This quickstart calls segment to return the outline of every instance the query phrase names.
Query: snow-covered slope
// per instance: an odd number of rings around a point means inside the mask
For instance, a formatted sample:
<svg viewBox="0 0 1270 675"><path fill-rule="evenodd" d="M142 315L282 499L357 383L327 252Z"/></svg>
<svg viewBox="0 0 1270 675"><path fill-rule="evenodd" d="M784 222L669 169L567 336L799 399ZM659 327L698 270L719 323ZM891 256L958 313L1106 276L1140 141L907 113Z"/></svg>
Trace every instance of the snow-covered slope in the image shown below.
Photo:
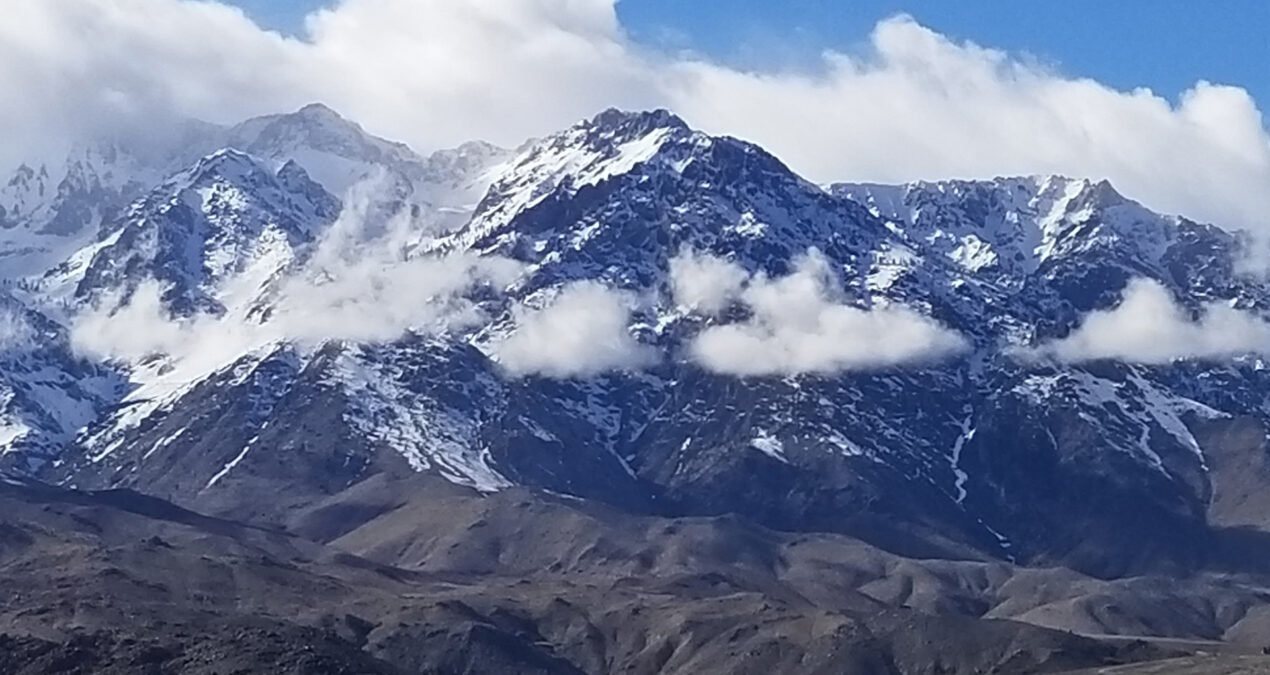
<svg viewBox="0 0 1270 675"><path fill-rule="evenodd" d="M59 459L66 447L84 427L97 421L127 390L126 376L115 368L75 357L69 348L65 328L29 308L9 290L0 291L0 467L31 472Z"/></svg>
<svg viewBox="0 0 1270 675"><path fill-rule="evenodd" d="M1157 215L1118 194L1109 183L1055 176L1035 176L984 181L952 181L894 186L859 184L833 184L829 189L833 194L865 204L872 213L895 224L911 237L920 239L928 250L945 255L970 272L997 271L1003 280L1021 280L1064 258L1088 254L1098 249L1111 249L1124 258L1143 265L1157 264L1177 226L1176 219Z"/></svg>
<svg viewBox="0 0 1270 675"><path fill-rule="evenodd" d="M216 313L225 310L217 298L228 282L267 259L271 261L266 277L292 263L302 248L314 242L322 229L339 215L340 202L311 180L299 165L290 161L275 173L237 150L221 150L200 160L194 167L166 181L128 208L124 214L101 229L98 241L75 255L68 263L54 270L45 281L52 293L60 286L73 285L75 298L93 300L108 292L130 294L143 281L155 281L163 287L165 303L180 315L201 311Z"/></svg>
<svg viewBox="0 0 1270 675"><path fill-rule="evenodd" d="M478 200L464 191L481 190L480 174L499 161L505 151L477 142L423 159L405 147L375 138L322 106L310 106L294 113L252 120L228 129L192 122L178 135L157 137L139 148L115 140L76 147L63 169L20 167L0 191L0 272L14 316L26 317L13 330L22 340L6 338L4 380L10 383L0 444L6 464L35 465L56 454L82 430L121 404L131 421L207 375L227 357L178 364L169 359L106 365L74 352L67 333L68 325L85 312L127 299L141 286L150 284L164 294L160 311L178 316L210 312L246 320L282 272L298 264L341 211L339 199L310 177L301 157L323 171L343 162L342 182L369 179L380 189L386 176L397 170L406 192L444 195L452 212L436 220L462 218ZM226 350L255 349L269 342L254 335L251 339L221 340ZM153 336L139 335L138 343L154 342ZM234 148L238 145L251 147L258 156Z"/></svg>
<svg viewBox="0 0 1270 675"><path fill-rule="evenodd" d="M359 183L373 179L377 185L375 196L396 205L407 204L414 206L430 226L444 230L462 223L472 210L500 165L512 153L487 143L473 141L453 149L440 150L429 156L421 156L407 146L370 135L357 125L322 104L310 104L291 114L265 116L246 121L227 130L221 143L276 165L294 160L329 192L342 198Z"/></svg>
<svg viewBox="0 0 1270 675"><path fill-rule="evenodd" d="M487 143L473 142L424 157L402 144L377 138L322 104L311 104L294 112L254 118L228 128L190 120L142 141L117 138L76 145L62 163L18 166L0 186L0 279L37 276L98 237L98 230L120 215L130 204L164 180L217 150L232 149L250 156L274 173L293 161L328 192L340 198L356 184L373 179L379 185L376 194L389 201L420 206L439 229L452 228L470 214L498 167L512 153Z"/></svg>
<svg viewBox="0 0 1270 675"><path fill-rule="evenodd" d="M228 129L224 144L263 159L274 161L296 160L318 181L333 194L342 194L367 174L378 169L387 168L401 171L412 165L418 165L423 160L406 146L370 136L357 125L346 120L325 105L311 104L293 113L265 116L249 120Z"/></svg>
<svg viewBox="0 0 1270 675"><path fill-rule="evenodd" d="M145 165L138 158L114 145L104 143L99 145L81 146L74 150L60 171L45 165L35 168L23 164L0 190L0 278L11 279L39 274L91 239L102 224L110 220L133 199L175 167Z"/></svg>

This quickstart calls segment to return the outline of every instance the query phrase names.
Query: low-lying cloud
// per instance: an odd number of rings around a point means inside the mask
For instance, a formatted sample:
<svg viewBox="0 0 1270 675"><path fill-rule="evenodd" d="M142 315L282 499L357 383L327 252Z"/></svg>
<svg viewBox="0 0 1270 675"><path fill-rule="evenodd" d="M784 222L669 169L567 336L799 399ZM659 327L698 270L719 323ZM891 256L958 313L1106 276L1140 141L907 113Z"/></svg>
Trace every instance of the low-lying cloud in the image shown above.
<svg viewBox="0 0 1270 675"><path fill-rule="evenodd" d="M697 253L691 250L684 250L669 262L669 275L673 297L678 305L706 315L715 315L723 310L739 296L748 278L748 273L736 263L715 256Z"/></svg>
<svg viewBox="0 0 1270 675"><path fill-rule="evenodd" d="M470 294L480 286L501 290L513 282L523 271L523 264L501 256L483 256L462 252L422 257L411 253L422 229L408 209L400 211L383 226L378 223L379 186L372 181L355 187L345 200L346 208L326 233L305 265L296 273L290 274L278 285L270 322L280 325L287 336L306 343L336 339L363 342L391 341L407 331L435 334L476 324L486 319Z"/></svg>
<svg viewBox="0 0 1270 675"><path fill-rule="evenodd" d="M58 140L124 127L154 135L160 119L193 116L223 123L325 101L378 133L428 150L482 137L508 146L556 130L605 107L669 107L708 132L731 134L759 142L812 180L880 181L1050 173L1110 179L1122 192L1152 207L1235 228L1270 230L1270 144L1258 106L1242 88L1201 82L1183 92L1124 91L1037 65L1025 58L937 34L904 15L881 21L858 54L827 51L818 67L804 71L740 70L691 54L665 52L630 41L610 0L344 0L309 17L302 37L293 38L262 30L236 9L214 2L179 0L8 0L0 27L0 89L6 93L0 124L9 133L0 166Z"/></svg>
<svg viewBox="0 0 1270 675"><path fill-rule="evenodd" d="M194 337L200 334L199 327L213 328L217 320L205 315L188 318L174 318L161 301L165 288L156 281L148 280L138 285L127 299L121 294L112 294L102 299L95 308L76 317L71 325L70 338L72 349L82 356L111 360L135 361L153 356L169 354L179 349L189 349Z"/></svg>
<svg viewBox="0 0 1270 675"><path fill-rule="evenodd" d="M968 347L964 338L927 317L906 307L887 306L864 309L845 304L838 280L828 261L815 250L809 252L788 276L772 278L760 274L748 279L736 297L750 313L750 319L736 323L707 327L693 339L689 349L694 360L712 372L740 376L791 375L809 373L824 374L877 369L931 362L954 354ZM704 263L702 255L681 253L681 269L726 269L722 262ZM720 278L728 275L716 274L691 274L689 278ZM710 300L721 300L723 294L707 294ZM732 287L718 284L705 284L714 289Z"/></svg>
<svg viewBox="0 0 1270 675"><path fill-rule="evenodd" d="M1091 312L1069 336L1021 353L1028 358L1048 358L1069 363L1099 360L1117 360L1132 363L1158 365L1184 359L1218 360L1251 354L1270 354L1270 323L1252 313L1235 309L1226 304L1215 302L1204 305L1198 316L1193 317L1189 311L1177 302L1168 289L1155 280L1141 278L1130 281L1119 303L1115 308Z"/></svg>
<svg viewBox="0 0 1270 675"><path fill-rule="evenodd" d="M592 377L606 372L641 369L658 361L656 349L639 343L629 330L633 299L629 294L611 289L596 281L580 281L567 285L542 308L519 306L513 310L514 327L511 333L493 346L495 357L507 371L515 376L538 375L560 379Z"/></svg>

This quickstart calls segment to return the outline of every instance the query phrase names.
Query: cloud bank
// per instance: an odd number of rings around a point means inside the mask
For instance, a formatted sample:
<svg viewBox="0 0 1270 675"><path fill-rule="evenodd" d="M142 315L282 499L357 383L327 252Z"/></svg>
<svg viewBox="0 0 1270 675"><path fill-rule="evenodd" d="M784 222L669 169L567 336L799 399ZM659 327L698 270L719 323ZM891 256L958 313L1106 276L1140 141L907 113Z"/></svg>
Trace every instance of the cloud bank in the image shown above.
<svg viewBox="0 0 1270 675"><path fill-rule="evenodd" d="M609 371L634 370L654 364L659 359L654 348L639 343L629 332L632 299L625 293L613 290L596 281L579 281L566 286L543 308L519 306L513 310L515 328L508 336L494 345L494 354L501 365L514 376L539 375L560 379L592 377Z"/></svg>
<svg viewBox="0 0 1270 675"><path fill-rule="evenodd" d="M859 54L827 52L814 72L738 70L691 55L663 53L631 42L619 22L612 0L348 0L309 16L302 38L288 38L258 28L238 10L212 2L185 0L8 0L0 27L0 89L6 93L0 124L8 133L2 164L62 139L118 128L154 134L159 120L193 115L221 123L323 100L377 133L407 141L423 151L480 137L507 145L557 129L607 106L672 108L706 131L740 136L761 143L813 180L882 181L1043 173L1109 178L1123 192L1155 208L1233 227L1269 230L1270 144L1257 106L1243 89L1200 82L1173 103L1146 90L1119 91L1092 80L1057 73L1012 55L938 35L905 16L880 22Z"/></svg>
<svg viewBox="0 0 1270 675"><path fill-rule="evenodd" d="M712 372L738 376L790 375L809 373L825 374L878 369L929 362L955 354L968 346L963 337L915 311L896 305L865 310L843 303L837 279L827 260L815 250L809 252L788 276L772 278L761 275L750 278L736 297L750 311L750 318L742 322L705 328L691 343L689 350L695 361ZM679 269L695 270L689 279L717 281L727 264L721 261L703 262L703 255L681 254ZM719 289L732 287L711 283L702 285L715 292L709 300L721 300ZM697 295L675 296L681 304ZM709 274L700 274L701 269L716 270Z"/></svg>
<svg viewBox="0 0 1270 675"><path fill-rule="evenodd" d="M1050 358L1069 363L1107 359L1136 363L1159 365L1183 359L1221 360L1248 354L1270 354L1270 323L1250 313L1216 302L1205 305L1198 317L1193 318L1188 310L1177 303L1169 291L1157 281L1141 278L1130 281L1118 306L1111 309L1091 312L1069 336L1025 352L1024 356L1032 358Z"/></svg>

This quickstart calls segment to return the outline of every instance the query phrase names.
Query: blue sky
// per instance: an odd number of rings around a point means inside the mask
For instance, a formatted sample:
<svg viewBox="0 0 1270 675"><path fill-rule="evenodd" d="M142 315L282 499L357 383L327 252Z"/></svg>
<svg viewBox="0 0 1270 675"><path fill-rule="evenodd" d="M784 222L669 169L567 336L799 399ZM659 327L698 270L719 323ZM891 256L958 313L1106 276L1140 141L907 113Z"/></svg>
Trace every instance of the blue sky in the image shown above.
<svg viewBox="0 0 1270 675"><path fill-rule="evenodd" d="M1065 0L1061 2L1032 2L1025 0L913 0L909 2L873 0L622 0L618 5L623 24L638 41L666 48L694 50L730 64L758 68L814 65L818 53L825 48L850 50L862 43L877 20L903 11L944 35L1014 52L1025 52L1072 75L1092 77L1121 90L1144 85L1171 99L1199 79L1246 87L1265 108L1270 97L1270 40L1265 39L1270 23L1270 2L1259 0ZM299 32L304 14L328 2L321 0L232 0L262 25L286 32Z"/></svg>

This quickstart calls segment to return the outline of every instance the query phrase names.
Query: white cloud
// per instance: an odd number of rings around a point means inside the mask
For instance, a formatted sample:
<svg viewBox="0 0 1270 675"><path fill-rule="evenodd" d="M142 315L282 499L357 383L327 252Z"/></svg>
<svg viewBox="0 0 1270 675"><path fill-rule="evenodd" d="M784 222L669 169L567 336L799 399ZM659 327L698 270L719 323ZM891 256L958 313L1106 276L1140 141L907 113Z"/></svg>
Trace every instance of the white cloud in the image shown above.
<svg viewBox="0 0 1270 675"><path fill-rule="evenodd" d="M872 52L861 58L829 53L821 76L755 75L698 63L682 66L697 76L678 98L680 110L710 127L756 139L814 178L898 182L912 179L1053 173L1109 179L1123 192L1155 208L1238 227L1269 228L1263 218L1270 201L1256 186L1270 182L1270 145L1255 104L1242 89L1200 83L1183 95L1177 107L1146 90L1120 92L1094 81L1064 76L996 51L953 42L903 17L880 22L872 36Z"/></svg>
<svg viewBox="0 0 1270 675"><path fill-rule="evenodd" d="M676 303L686 308L707 315L715 315L723 310L738 297L748 277L747 272L737 264L714 256L701 254L685 249L670 261L669 268L672 291Z"/></svg>
<svg viewBox="0 0 1270 675"><path fill-rule="evenodd" d="M897 306L878 307L866 310L842 303L836 278L827 261L817 251L811 251L788 276L772 279L760 275L750 280L740 298L753 314L747 321L703 329L689 347L695 360L713 372L742 376L812 373L828 374L846 371L869 370L933 361L966 349L964 338L913 310Z"/></svg>
<svg viewBox="0 0 1270 675"><path fill-rule="evenodd" d="M512 374L520 376L535 374L554 378L591 377L609 371L638 369L654 363L658 358L653 348L639 343L630 333L631 299L627 294L610 289L597 281L579 281L566 286L543 308L517 307L514 311L515 328L508 336L493 346L499 363Z"/></svg>
<svg viewBox="0 0 1270 675"><path fill-rule="evenodd" d="M187 318L174 318L167 311L162 300L164 289L157 281L149 280L138 285L127 298L117 294L102 299L99 306L76 317L70 331L71 346L76 353L89 357L134 362L157 356L176 354L209 358L218 365L226 358L242 353L235 348L241 344L248 327L231 324L209 315L198 315ZM214 355L206 348L215 346Z"/></svg>
<svg viewBox="0 0 1270 675"><path fill-rule="evenodd" d="M1190 358L1210 360L1225 359L1247 354L1270 354L1270 323L1250 313L1217 302L1206 304L1197 319L1177 302L1167 289L1154 280L1139 278L1131 281L1125 289L1121 302L1115 308L1091 312L1073 332L1064 338L1021 353L1024 357L1051 358L1066 362L1112 359L1134 363L1159 364Z"/></svg>
<svg viewBox="0 0 1270 675"><path fill-rule="evenodd" d="M137 288L126 303L119 295L103 299L99 307L78 317L70 330L71 346L77 354L98 358L137 359L166 350L179 342L182 334L182 327L166 315L161 300L162 288L156 283L144 283Z"/></svg>
<svg viewBox="0 0 1270 675"><path fill-rule="evenodd" d="M639 106L654 102L652 74L627 48L610 4L591 0L348 0L308 16L305 39L290 38L258 28L239 9L214 2L186 0L9 0L0 27L0 86L7 96L0 120L12 143L31 141L6 153L42 150L34 141L59 139L121 126L141 137L158 127L154 121L188 115L216 122L235 122L247 116L287 111L313 101L326 102L377 132L428 149L480 138L513 145L611 105Z"/></svg>
<svg viewBox="0 0 1270 675"><path fill-rule="evenodd" d="M758 72L734 69L689 55L659 53L629 42L610 0L349 0L309 17L304 38L288 38L259 29L237 10L211 2L180 0L8 0L0 27L0 90L6 93L0 124L7 132L4 162L61 139L123 123L153 134L157 117L191 115L224 122L322 100L364 123L371 130L428 149L481 137L508 145L553 130L607 106L670 106L707 131L739 135L763 144L814 180L894 181L1052 172L1109 179L1123 192L1156 208L1236 227L1270 230L1264 219L1270 208L1270 146L1259 110L1243 89L1200 82L1175 104L1146 90L1118 91L1094 81L1063 75L1008 54L945 38L902 16L881 22L859 55L827 52L816 72Z"/></svg>
<svg viewBox="0 0 1270 675"><path fill-rule="evenodd" d="M305 266L278 283L276 301L269 322L290 339L311 343L334 339L367 342L391 341L409 330L431 334L472 325L485 319L469 296L471 290L484 285L501 291L522 272L523 265L505 257L457 253L440 256L417 256L409 253L422 230L408 210L402 210L382 224L379 214L382 192L392 186L371 181L357 186L345 198L343 212L325 233Z"/></svg>

